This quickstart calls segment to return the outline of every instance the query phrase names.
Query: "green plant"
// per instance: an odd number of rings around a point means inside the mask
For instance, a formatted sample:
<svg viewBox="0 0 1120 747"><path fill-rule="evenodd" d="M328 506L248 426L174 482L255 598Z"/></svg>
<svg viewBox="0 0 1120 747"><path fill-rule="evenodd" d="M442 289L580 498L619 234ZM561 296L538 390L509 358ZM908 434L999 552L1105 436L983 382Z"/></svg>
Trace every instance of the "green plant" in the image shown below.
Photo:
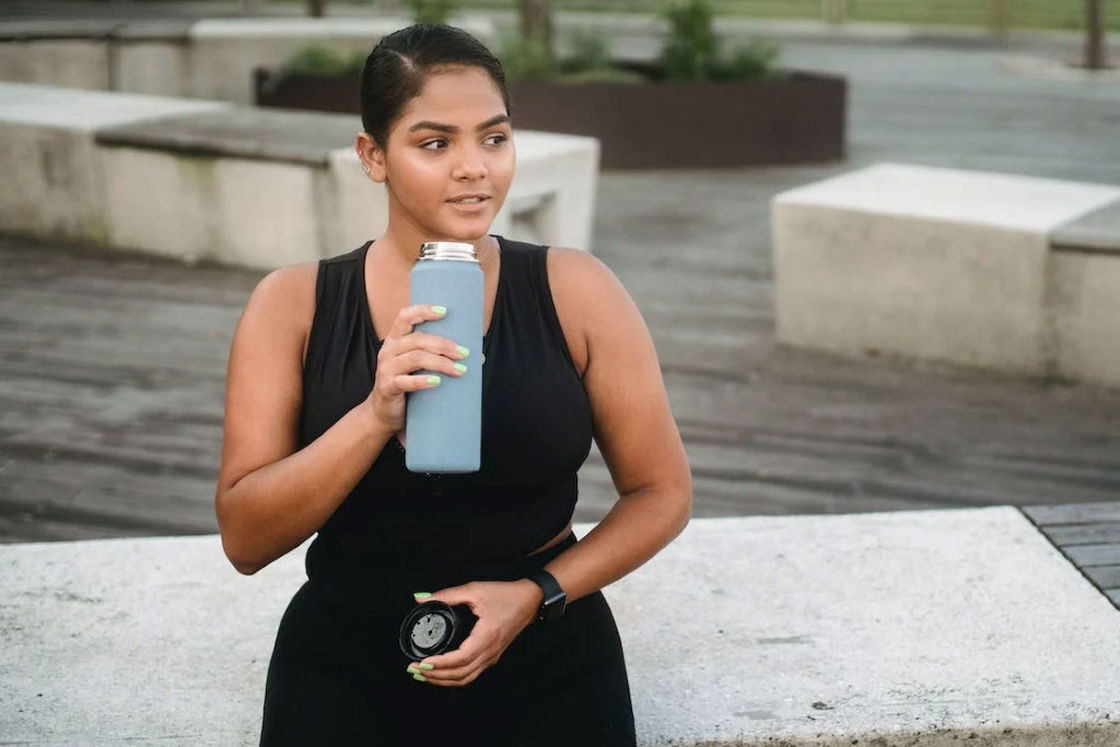
<svg viewBox="0 0 1120 747"><path fill-rule="evenodd" d="M553 75L553 62L548 50L541 42L524 38L519 34L506 34L501 37L499 56L507 79L512 82L535 80L549 80Z"/></svg>
<svg viewBox="0 0 1120 747"><path fill-rule="evenodd" d="M713 25L714 13L709 0L686 0L682 2L675 2L664 9L663 14L669 25L669 34L662 52L662 64L666 79L702 80L707 78L718 53L718 42Z"/></svg>
<svg viewBox="0 0 1120 747"><path fill-rule="evenodd" d="M304 46L284 63L283 67L284 73L329 76L337 75L361 70L365 57L360 53L354 53L350 55L345 55L329 47L317 43Z"/></svg>
<svg viewBox="0 0 1120 747"><path fill-rule="evenodd" d="M431 24L446 24L450 18L458 9L455 0L409 0L409 5L412 9L415 22Z"/></svg>
<svg viewBox="0 0 1120 747"><path fill-rule="evenodd" d="M610 44L603 33L594 29L582 28L573 31L569 37L569 54L558 64L562 73L580 73L594 71L606 71L611 69L611 53Z"/></svg>
<svg viewBox="0 0 1120 747"><path fill-rule="evenodd" d="M649 81L639 73L613 68L601 68L592 70L587 70L562 74L556 78L556 82L577 84L584 83L616 83L643 84Z"/></svg>
<svg viewBox="0 0 1120 747"><path fill-rule="evenodd" d="M719 40L714 29L714 13L710 0L677 0L662 12L669 25L669 32L661 57L664 76L667 80L731 80L770 75L780 48L775 42L757 39L727 55L721 53Z"/></svg>
<svg viewBox="0 0 1120 747"><path fill-rule="evenodd" d="M772 74L775 62L780 52L779 44L770 40L754 39L748 44L737 48L730 57L720 57L715 61L711 70L712 80L734 80L755 77L766 77Z"/></svg>

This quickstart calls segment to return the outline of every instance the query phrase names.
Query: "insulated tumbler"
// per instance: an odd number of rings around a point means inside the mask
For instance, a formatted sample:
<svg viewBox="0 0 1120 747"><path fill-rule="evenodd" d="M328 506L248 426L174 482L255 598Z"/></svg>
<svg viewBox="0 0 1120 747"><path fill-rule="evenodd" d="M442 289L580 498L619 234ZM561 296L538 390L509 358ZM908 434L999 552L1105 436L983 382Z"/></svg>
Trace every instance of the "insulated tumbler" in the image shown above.
<svg viewBox="0 0 1120 747"><path fill-rule="evenodd" d="M469 356L461 361L469 369L460 377L437 372L417 372L439 374L443 381L436 387L408 393L406 397L406 468L413 472L436 473L465 473L479 471L481 450L481 406L484 276L472 244L458 242L438 241L423 244L410 276L410 304L442 305L448 309L445 318L424 322L416 327L418 331L445 337L470 350Z"/></svg>

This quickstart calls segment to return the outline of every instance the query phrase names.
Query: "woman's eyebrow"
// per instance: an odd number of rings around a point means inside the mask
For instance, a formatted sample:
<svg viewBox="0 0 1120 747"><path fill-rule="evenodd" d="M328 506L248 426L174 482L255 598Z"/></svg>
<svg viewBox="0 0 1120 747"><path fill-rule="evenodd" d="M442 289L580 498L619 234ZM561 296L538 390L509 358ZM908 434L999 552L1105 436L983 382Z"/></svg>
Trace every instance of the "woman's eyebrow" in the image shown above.
<svg viewBox="0 0 1120 747"><path fill-rule="evenodd" d="M459 132L459 128L453 125L444 124L430 121L421 121L411 126L408 131L412 132L423 129L429 129L452 134ZM511 118L506 114L501 114L487 120L476 127L476 131L482 131L501 123L510 122Z"/></svg>

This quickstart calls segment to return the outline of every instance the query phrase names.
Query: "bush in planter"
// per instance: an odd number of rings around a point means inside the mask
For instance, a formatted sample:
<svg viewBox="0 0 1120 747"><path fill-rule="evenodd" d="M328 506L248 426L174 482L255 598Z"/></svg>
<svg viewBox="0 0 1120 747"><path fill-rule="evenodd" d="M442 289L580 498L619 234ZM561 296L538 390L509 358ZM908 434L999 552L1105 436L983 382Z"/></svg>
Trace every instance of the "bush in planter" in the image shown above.
<svg viewBox="0 0 1120 747"><path fill-rule="evenodd" d="M457 3L453 0L408 0L413 12L413 17L416 23L439 24L447 24L450 18L457 10Z"/></svg>
<svg viewBox="0 0 1120 747"><path fill-rule="evenodd" d="M360 52L349 55L341 54L332 48L317 43L307 45L301 48L283 64L282 73L289 74L327 76L335 76L362 70L366 56Z"/></svg>
<svg viewBox="0 0 1120 747"><path fill-rule="evenodd" d="M666 80L730 80L771 75L779 49L776 43L763 40L754 40L749 45L738 47L730 57L720 54L720 44L714 30L714 12L709 0L688 0L668 6L663 14L669 25L669 35L661 54L662 71Z"/></svg>
<svg viewBox="0 0 1120 747"><path fill-rule="evenodd" d="M647 79L643 76L612 65L609 45L604 36L598 32L587 30L575 31L570 40L570 53L558 61L546 53L541 43L526 39L519 35L506 35L502 40L499 54L507 79L512 83L532 81L543 81L561 83L640 83Z"/></svg>

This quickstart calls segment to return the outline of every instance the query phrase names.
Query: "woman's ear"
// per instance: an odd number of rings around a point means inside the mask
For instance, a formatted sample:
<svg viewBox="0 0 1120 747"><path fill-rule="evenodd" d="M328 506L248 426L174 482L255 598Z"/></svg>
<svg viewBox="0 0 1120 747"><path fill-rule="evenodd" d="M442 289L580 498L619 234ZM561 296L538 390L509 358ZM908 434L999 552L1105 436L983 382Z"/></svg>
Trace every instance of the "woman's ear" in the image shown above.
<svg viewBox="0 0 1120 747"><path fill-rule="evenodd" d="M381 183L387 180L384 150L378 145L369 134L363 131L357 134L355 145L355 149L362 164L363 168L373 181Z"/></svg>

